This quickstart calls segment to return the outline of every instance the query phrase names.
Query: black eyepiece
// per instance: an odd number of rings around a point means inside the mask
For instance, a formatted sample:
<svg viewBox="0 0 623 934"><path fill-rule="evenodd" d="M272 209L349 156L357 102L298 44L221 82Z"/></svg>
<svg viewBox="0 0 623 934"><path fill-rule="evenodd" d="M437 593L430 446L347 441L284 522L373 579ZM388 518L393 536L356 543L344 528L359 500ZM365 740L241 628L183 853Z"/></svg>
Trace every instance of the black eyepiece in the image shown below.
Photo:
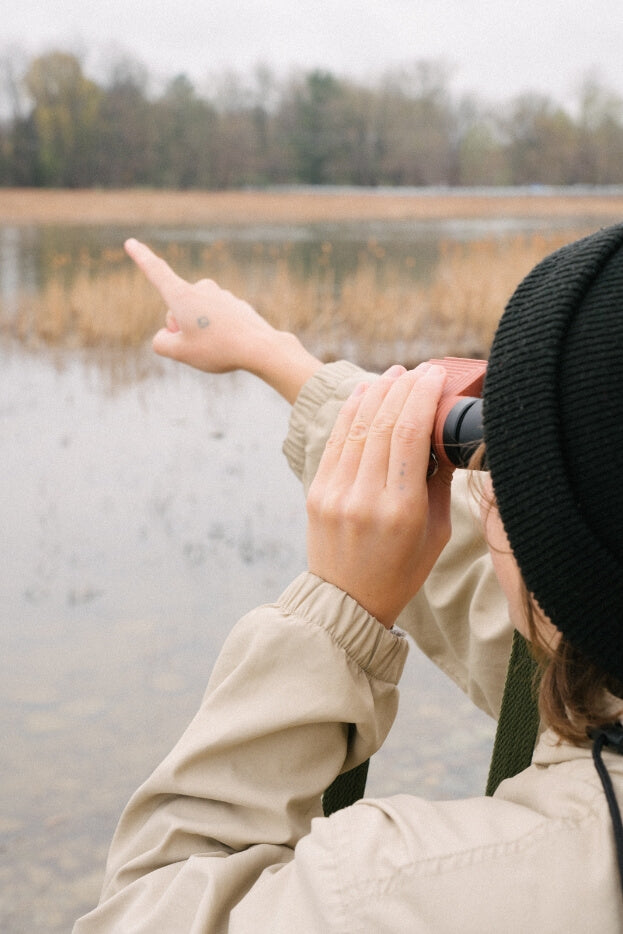
<svg viewBox="0 0 623 934"><path fill-rule="evenodd" d="M471 457L483 440L482 399L474 397L463 397L455 404L446 417L443 429L443 443L445 452L449 460L456 466L460 468L466 468Z"/></svg>

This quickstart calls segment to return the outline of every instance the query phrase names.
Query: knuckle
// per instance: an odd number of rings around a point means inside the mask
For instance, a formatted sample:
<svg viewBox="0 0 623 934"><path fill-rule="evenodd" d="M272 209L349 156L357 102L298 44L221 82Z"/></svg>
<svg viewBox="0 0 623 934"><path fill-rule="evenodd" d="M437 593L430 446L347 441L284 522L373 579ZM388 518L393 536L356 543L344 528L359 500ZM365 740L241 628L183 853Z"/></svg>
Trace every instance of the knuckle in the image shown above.
<svg viewBox="0 0 623 934"><path fill-rule="evenodd" d="M391 436L395 427L395 421L388 415L380 415L373 422L369 433L382 437Z"/></svg>
<svg viewBox="0 0 623 934"><path fill-rule="evenodd" d="M422 425L414 421L401 420L396 425L394 432L397 439L403 443L409 445L414 446L420 443L424 440L428 440L428 433L424 430Z"/></svg>
<svg viewBox="0 0 623 934"><path fill-rule="evenodd" d="M408 513L405 509L405 504L402 502L392 506L388 506L384 509L379 523L382 527L383 533L391 538L396 547L407 538L410 536L410 531L413 525Z"/></svg>
<svg viewBox="0 0 623 934"><path fill-rule="evenodd" d="M309 521L313 523L317 522L319 519L321 514L320 505L317 499L312 496L308 496L306 503L306 511Z"/></svg>
<svg viewBox="0 0 623 934"><path fill-rule="evenodd" d="M313 479L308 490L306 498L306 505L308 509L318 510L320 507L324 499L325 488L318 475L316 475Z"/></svg>
<svg viewBox="0 0 623 934"><path fill-rule="evenodd" d="M371 521L373 509L373 505L369 497L362 498L355 495L351 495L340 504L339 521L343 523L353 533L359 533L369 526Z"/></svg>
<svg viewBox="0 0 623 934"><path fill-rule="evenodd" d="M369 425L364 421L359 419L354 421L349 430L348 435L348 441L361 442L365 441L368 436L369 430Z"/></svg>
<svg viewBox="0 0 623 934"><path fill-rule="evenodd" d="M218 298L222 291L218 285L213 279L203 278L196 282L192 287L194 290L196 295L203 301L215 302Z"/></svg>
<svg viewBox="0 0 623 934"><path fill-rule="evenodd" d="M325 524L333 524L339 521L340 511L338 494L334 491L327 490L323 487L312 485L308 494L306 502L306 510L309 519L316 522L321 522Z"/></svg>
<svg viewBox="0 0 623 934"><path fill-rule="evenodd" d="M313 511L317 511L319 503L320 496L319 498L317 483L313 481L306 496L306 507L308 512Z"/></svg>
<svg viewBox="0 0 623 934"><path fill-rule="evenodd" d="M407 522L407 516L403 502L395 502L387 507L385 511L384 520L385 526L391 531L396 533L403 530L406 526Z"/></svg>
<svg viewBox="0 0 623 934"><path fill-rule="evenodd" d="M334 430L326 441L325 450L333 450L338 449L342 446L344 438L343 432L339 430Z"/></svg>

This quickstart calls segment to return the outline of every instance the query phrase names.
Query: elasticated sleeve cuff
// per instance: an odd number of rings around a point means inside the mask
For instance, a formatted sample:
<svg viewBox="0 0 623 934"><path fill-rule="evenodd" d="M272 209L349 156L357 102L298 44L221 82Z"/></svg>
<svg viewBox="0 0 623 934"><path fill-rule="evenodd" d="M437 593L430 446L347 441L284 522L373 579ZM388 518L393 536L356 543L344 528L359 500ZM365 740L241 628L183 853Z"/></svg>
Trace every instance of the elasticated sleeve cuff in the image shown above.
<svg viewBox="0 0 623 934"><path fill-rule="evenodd" d="M313 574L306 572L297 577L282 594L277 604L286 614L296 617L325 631L353 662L371 678L395 685L400 679L408 652L408 643L401 630L388 630L366 611L349 595Z"/></svg>
<svg viewBox="0 0 623 934"><path fill-rule="evenodd" d="M305 463L308 426L313 423L321 406L330 398L337 395L341 387L345 387L340 394L341 401L348 397L357 381L363 377L363 371L358 367L346 361L339 361L324 366L315 373L303 386L293 407L290 417L289 431L283 445L283 451L291 468L298 479L302 479Z"/></svg>

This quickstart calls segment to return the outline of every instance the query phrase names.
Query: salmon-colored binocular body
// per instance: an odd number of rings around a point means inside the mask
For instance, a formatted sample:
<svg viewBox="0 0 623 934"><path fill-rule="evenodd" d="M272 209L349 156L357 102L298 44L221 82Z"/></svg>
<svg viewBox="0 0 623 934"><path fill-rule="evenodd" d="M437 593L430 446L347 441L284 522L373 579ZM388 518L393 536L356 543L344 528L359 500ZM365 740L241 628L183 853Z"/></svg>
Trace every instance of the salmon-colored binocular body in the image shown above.
<svg viewBox="0 0 623 934"><path fill-rule="evenodd" d="M443 366L447 373L447 378L443 393L436 414L432 438L432 450L439 463L455 467L466 467L472 455L483 439L482 406L482 392L487 365L486 361L466 358L446 357L442 359L432 359L428 362Z"/></svg>

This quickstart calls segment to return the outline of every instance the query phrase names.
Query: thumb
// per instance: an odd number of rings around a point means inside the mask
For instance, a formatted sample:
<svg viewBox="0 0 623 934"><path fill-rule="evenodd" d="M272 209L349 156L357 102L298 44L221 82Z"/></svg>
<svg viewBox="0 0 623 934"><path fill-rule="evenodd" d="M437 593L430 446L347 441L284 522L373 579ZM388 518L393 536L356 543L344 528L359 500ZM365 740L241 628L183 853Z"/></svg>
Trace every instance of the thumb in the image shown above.
<svg viewBox="0 0 623 934"><path fill-rule="evenodd" d="M161 356L176 359L178 358L181 332L178 328L176 331L166 327L159 330L154 336L152 340L152 347L155 353Z"/></svg>
<svg viewBox="0 0 623 934"><path fill-rule="evenodd" d="M172 333L176 333L181 330L178 324L172 311L168 310L166 314L165 322L167 330Z"/></svg>

